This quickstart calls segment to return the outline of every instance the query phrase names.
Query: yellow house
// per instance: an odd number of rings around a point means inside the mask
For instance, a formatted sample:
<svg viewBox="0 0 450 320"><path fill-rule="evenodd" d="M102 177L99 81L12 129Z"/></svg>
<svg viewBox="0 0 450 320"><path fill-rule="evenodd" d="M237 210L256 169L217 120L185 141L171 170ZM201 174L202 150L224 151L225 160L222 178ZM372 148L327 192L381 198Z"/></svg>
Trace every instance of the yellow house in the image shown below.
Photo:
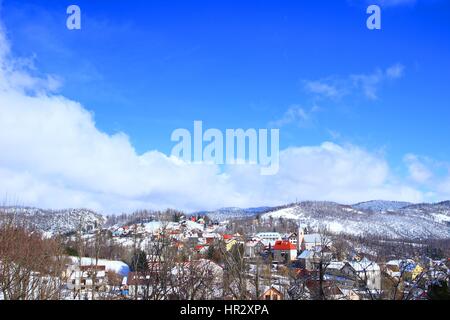
<svg viewBox="0 0 450 320"><path fill-rule="evenodd" d="M228 251L230 251L238 242L238 241L234 239L230 239L225 242L227 252Z"/></svg>
<svg viewBox="0 0 450 320"><path fill-rule="evenodd" d="M423 273L424 269L418 264L417 264L414 270L413 270L411 275L411 279L414 280Z"/></svg>

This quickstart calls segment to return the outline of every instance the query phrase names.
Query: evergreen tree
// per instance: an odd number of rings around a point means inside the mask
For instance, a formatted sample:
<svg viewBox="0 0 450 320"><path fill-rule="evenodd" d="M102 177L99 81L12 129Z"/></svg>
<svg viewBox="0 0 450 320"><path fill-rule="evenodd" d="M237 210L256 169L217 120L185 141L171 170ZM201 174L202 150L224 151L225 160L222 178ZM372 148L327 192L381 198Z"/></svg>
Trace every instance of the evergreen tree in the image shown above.
<svg viewBox="0 0 450 320"><path fill-rule="evenodd" d="M131 268L130 268L132 272L144 272L148 270L148 265L146 252L139 250L133 255L132 259Z"/></svg>

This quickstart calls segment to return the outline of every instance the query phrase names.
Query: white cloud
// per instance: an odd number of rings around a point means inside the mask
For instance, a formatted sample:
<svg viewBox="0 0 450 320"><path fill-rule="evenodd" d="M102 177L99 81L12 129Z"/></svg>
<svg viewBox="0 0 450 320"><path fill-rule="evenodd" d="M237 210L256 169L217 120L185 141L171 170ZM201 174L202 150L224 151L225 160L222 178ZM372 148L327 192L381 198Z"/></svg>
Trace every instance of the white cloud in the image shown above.
<svg viewBox="0 0 450 320"><path fill-rule="evenodd" d="M397 64L390 67L386 70L386 76L391 79L397 79L402 77L403 76L405 67L404 66L400 64Z"/></svg>
<svg viewBox="0 0 450 320"><path fill-rule="evenodd" d="M444 179L438 183L437 189L440 194L440 199L449 199L450 197L450 171L448 175L445 179Z"/></svg>
<svg viewBox="0 0 450 320"><path fill-rule="evenodd" d="M408 169L409 176L410 180L414 182L418 185L427 189L432 199L441 200L450 198L450 167L449 163L437 161L428 157L420 156L412 154L409 154L404 157L404 161Z"/></svg>
<svg viewBox="0 0 450 320"><path fill-rule="evenodd" d="M388 80L395 80L403 77L405 68L402 64L398 63L383 70L378 68L373 73L359 74L353 74L346 76L333 76L319 80L305 81L305 90L319 97L331 99L338 99L352 94L359 93L371 100L376 100L378 97L378 91L381 85Z"/></svg>
<svg viewBox="0 0 450 320"><path fill-rule="evenodd" d="M425 183L429 181L433 176L433 174L431 170L420 160L418 156L411 154L409 154L404 157L404 160L408 168L410 178L414 181L420 183Z"/></svg>
<svg viewBox="0 0 450 320"><path fill-rule="evenodd" d="M254 175L252 171L245 167L236 167L231 169L232 175L240 178L239 182L243 190L251 190L258 186L266 186L254 194L255 200L262 201L270 199L274 202L290 202L296 199L328 200L349 203L374 199L383 199L417 201L423 201L422 193L406 186L395 182L391 175L389 166L382 156L370 153L356 146L349 145L341 146L330 142L326 142L319 146L289 148L280 153L280 171L276 177L265 177Z"/></svg>
<svg viewBox="0 0 450 320"><path fill-rule="evenodd" d="M319 81L307 81L305 86L306 90L307 90L312 93L325 96L329 98L336 98L342 96L344 92L343 92L337 88L336 84L327 83Z"/></svg>
<svg viewBox="0 0 450 320"><path fill-rule="evenodd" d="M53 208L74 207L87 207L108 212L128 211L139 208L159 209L173 207L187 210L216 208L223 206L237 206L276 205L300 199L334 200L348 203L380 198L422 202L423 195L419 192L394 180L384 157L352 145L342 146L330 143L309 147L296 147L281 151L279 175L273 176L261 176L259 168L252 166L226 167L223 171L216 165L191 165L157 151L138 154L124 133L108 135L97 128L92 114L81 105L62 96L52 93L56 86L47 77L41 78L32 75L25 65L17 64L11 54L8 43L0 30L0 194L14 198L19 204ZM300 119L305 117L297 108L292 118Z"/></svg>
<svg viewBox="0 0 450 320"><path fill-rule="evenodd" d="M319 112L319 107L314 106L308 110L298 105L291 105L281 118L271 122L269 125L271 127L275 127L280 128L291 124L295 124L300 127L306 126L312 122L314 113Z"/></svg>

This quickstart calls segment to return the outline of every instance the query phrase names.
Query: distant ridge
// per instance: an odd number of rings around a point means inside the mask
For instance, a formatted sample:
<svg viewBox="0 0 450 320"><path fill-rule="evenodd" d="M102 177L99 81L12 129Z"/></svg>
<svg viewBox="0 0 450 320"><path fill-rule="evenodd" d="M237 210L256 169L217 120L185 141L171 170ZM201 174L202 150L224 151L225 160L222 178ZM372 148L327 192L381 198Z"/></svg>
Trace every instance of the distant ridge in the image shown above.
<svg viewBox="0 0 450 320"><path fill-rule="evenodd" d="M380 212L393 211L401 209L414 204L407 202L392 201L378 200L373 200L371 201L363 202L352 205L353 208L361 210L370 210L376 212Z"/></svg>
<svg viewBox="0 0 450 320"><path fill-rule="evenodd" d="M271 220L275 222L281 219L293 221L300 225L307 225L313 228L325 227L334 232L359 236L370 235L391 238L423 239L427 238L440 239L450 239L450 200L437 203L428 203L414 204L405 202L374 200L351 205L345 205L333 202L321 201L307 201L275 207L238 208L234 207L224 208L213 211L196 211L187 215L207 215L213 220L223 221L228 220L253 218L258 216L264 221ZM78 230L81 224L83 229L88 230L104 224L106 220L105 217L91 210L83 209L48 210L26 207L0 207L0 214L14 214L48 235L69 233Z"/></svg>
<svg viewBox="0 0 450 320"><path fill-rule="evenodd" d="M229 207L227 208L222 208L217 210L211 211L199 211L189 214L190 216L195 215L206 215L213 220L232 219L242 218L256 216L256 215L272 211L275 208L271 207L265 207L245 208Z"/></svg>
<svg viewBox="0 0 450 320"><path fill-rule="evenodd" d="M85 209L70 209L56 210L42 209L31 207L0 207L0 214L10 216L14 216L17 220L37 229L49 236L73 232L81 228L83 230L89 230L101 226L106 221L105 217L91 210Z"/></svg>

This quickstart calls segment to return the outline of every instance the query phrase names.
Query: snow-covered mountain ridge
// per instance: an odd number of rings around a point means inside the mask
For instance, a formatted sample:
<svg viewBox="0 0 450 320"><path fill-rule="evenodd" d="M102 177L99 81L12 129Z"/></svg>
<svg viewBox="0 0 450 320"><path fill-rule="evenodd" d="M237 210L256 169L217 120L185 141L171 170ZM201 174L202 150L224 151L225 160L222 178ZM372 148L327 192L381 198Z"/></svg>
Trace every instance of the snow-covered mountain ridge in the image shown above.
<svg viewBox="0 0 450 320"><path fill-rule="evenodd" d="M446 239L450 238L450 202L445 202L434 204L406 204L398 209L394 209L400 203L393 203L389 206L386 202L381 206L379 202L369 204L349 206L330 202L302 202L269 212L262 216L262 220L271 220L282 219L293 220L300 224L309 226L313 228L326 228L334 232L355 235L370 235L391 238L399 238L420 239L429 238Z"/></svg>
<svg viewBox="0 0 450 320"><path fill-rule="evenodd" d="M50 236L52 235L69 233L81 229L84 231L88 231L100 226L105 222L106 218L103 216L91 210L83 209L46 210L37 208L23 207L0 207L0 212L10 217L14 216L17 222L23 222Z"/></svg>
<svg viewBox="0 0 450 320"><path fill-rule="evenodd" d="M381 201L377 200L353 205L344 205L332 202L308 201L278 207L238 208L225 208L214 211L200 211L192 214L208 215L211 219L220 221L238 219L259 217L264 221L291 220L301 225L306 225L316 229L323 226L334 232L353 235L370 235L391 238L398 238L421 239L425 238L450 239L450 201L435 203L412 204L404 202ZM0 213L14 214L24 221L49 235L69 233L78 230L81 226L85 231L101 225L106 221L105 217L90 210L82 209L54 210L46 210L34 208L16 207L0 207Z"/></svg>

